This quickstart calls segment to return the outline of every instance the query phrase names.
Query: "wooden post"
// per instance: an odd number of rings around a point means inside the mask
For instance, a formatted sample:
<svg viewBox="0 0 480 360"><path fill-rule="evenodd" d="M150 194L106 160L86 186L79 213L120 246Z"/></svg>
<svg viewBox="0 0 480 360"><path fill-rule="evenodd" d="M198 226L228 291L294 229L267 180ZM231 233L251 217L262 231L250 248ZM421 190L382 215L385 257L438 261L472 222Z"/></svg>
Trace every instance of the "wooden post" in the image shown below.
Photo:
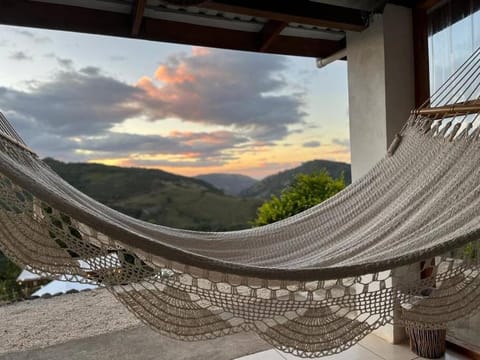
<svg viewBox="0 0 480 360"><path fill-rule="evenodd" d="M417 7L413 9L412 13L413 29L414 64L415 80L415 107L418 108L424 104L430 96L429 71L428 40L428 21L426 9Z"/></svg>

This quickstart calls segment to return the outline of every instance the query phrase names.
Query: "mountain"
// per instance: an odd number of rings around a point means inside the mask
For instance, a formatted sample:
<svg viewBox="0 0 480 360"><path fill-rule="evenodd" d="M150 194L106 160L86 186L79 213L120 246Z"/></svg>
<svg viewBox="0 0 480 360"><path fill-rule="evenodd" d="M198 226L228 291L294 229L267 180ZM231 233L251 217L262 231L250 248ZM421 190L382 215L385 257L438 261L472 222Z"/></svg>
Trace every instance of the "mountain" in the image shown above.
<svg viewBox="0 0 480 360"><path fill-rule="evenodd" d="M259 181L248 176L237 174L233 174L213 173L211 174L207 174L196 176L196 178L206 182L223 191L225 194L237 196L244 190L252 186Z"/></svg>
<svg viewBox="0 0 480 360"><path fill-rule="evenodd" d="M337 178L343 175L346 185L351 184L351 169L350 164L325 160L314 160L305 163L295 168L286 170L273 175L271 175L258 182L249 188L241 192L240 196L249 197L254 197L262 199L269 199L273 195L279 196L283 190L290 185L296 175L302 173L309 174L325 170L333 177Z"/></svg>
<svg viewBox="0 0 480 360"><path fill-rule="evenodd" d="M231 230L250 227L249 222L255 218L256 210L261 203L259 199L240 198L226 195L221 191L209 184L201 180L177 175L160 170L109 166L99 164L81 163L65 163L48 158L44 160L55 172L76 188L106 205L131 216L147 221L163 225L185 229L210 231Z"/></svg>

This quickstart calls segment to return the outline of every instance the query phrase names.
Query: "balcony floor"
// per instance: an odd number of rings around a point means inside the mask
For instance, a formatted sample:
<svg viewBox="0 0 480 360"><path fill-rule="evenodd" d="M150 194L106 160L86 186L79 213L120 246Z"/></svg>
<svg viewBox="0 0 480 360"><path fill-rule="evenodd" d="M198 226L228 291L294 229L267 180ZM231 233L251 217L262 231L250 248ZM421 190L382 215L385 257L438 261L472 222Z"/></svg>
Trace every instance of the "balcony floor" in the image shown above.
<svg viewBox="0 0 480 360"><path fill-rule="evenodd" d="M326 360L403 360L424 359L411 352L407 343L399 345L393 345L389 343L377 336L372 334L363 339L359 344L340 354L319 358L317 359ZM301 358L272 349L239 358L235 360L292 360ZM455 353L449 350L443 360L468 360L469 358L463 356Z"/></svg>
<svg viewBox="0 0 480 360"><path fill-rule="evenodd" d="M120 304L105 289L30 301L25 301L0 307L0 360L137 360L229 360L233 359L252 360L292 360L296 357L273 350L255 334L243 333L208 341L190 342L181 342L164 337L142 324ZM326 360L354 360L358 359L373 360L385 359L392 360L404 360L419 359L409 350L408 345L392 345L374 335L370 335L349 350L338 355L322 358ZM449 352L446 359L455 360L468 359Z"/></svg>

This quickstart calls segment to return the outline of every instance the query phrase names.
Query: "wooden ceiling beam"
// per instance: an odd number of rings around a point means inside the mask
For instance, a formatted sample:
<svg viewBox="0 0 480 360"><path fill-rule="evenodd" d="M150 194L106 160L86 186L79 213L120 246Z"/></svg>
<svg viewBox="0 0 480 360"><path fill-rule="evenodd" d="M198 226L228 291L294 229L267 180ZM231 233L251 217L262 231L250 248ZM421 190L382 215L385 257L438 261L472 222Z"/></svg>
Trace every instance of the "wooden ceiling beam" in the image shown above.
<svg viewBox="0 0 480 360"><path fill-rule="evenodd" d="M74 6L23 0L0 0L0 23L9 25L33 27L76 32L132 38L132 15ZM136 38L157 41L257 52L259 51L259 33L211 27L144 17ZM265 52L280 54L313 57L326 57L339 50L345 45L342 41L295 37L279 35L265 47Z"/></svg>
<svg viewBox="0 0 480 360"><path fill-rule="evenodd" d="M263 27L259 34L259 44L258 51L263 52L267 50L275 39L285 28L288 24L284 22L273 20L269 20Z"/></svg>
<svg viewBox="0 0 480 360"><path fill-rule="evenodd" d="M138 36L142 22L146 4L147 0L136 0L133 6L132 17L133 19L131 33L132 36Z"/></svg>
<svg viewBox="0 0 480 360"><path fill-rule="evenodd" d="M145 33L141 33L141 37L150 40L156 40L186 44L192 44L209 47L258 52L259 50L259 33L216 28L197 25L145 18L144 25ZM318 39L293 37L278 35L275 40L270 42L268 47L264 49L264 52L288 55L293 55L311 57L322 57L330 55L342 48L345 44L341 41L337 41Z"/></svg>
<svg viewBox="0 0 480 360"><path fill-rule="evenodd" d="M0 0L0 23L8 25L32 27L49 29L115 36L131 37L131 15L73 6L62 5L58 4L23 0Z"/></svg>
<svg viewBox="0 0 480 360"><path fill-rule="evenodd" d="M205 8L250 16L266 18L270 20L274 20L288 23L292 22L323 27L354 31L363 31L367 26L367 13L360 10L309 1L310 0L297 0L293 1L285 0L210 0L198 6Z"/></svg>

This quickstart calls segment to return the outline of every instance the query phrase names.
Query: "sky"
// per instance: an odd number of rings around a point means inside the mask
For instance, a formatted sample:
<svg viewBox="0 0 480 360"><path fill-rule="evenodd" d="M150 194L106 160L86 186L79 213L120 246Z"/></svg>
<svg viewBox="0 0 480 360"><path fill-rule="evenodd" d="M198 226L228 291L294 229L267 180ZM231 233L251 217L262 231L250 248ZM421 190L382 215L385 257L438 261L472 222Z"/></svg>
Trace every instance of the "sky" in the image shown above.
<svg viewBox="0 0 480 360"><path fill-rule="evenodd" d="M252 53L83 34L6 26L0 26L0 110L9 119L28 145L42 157L50 157L67 162L93 162L111 165L155 168L188 176L211 173L239 173L259 179L282 170L294 167L314 158L350 162L348 118L347 62L338 61L320 69L316 68L314 59L288 56Z"/></svg>

